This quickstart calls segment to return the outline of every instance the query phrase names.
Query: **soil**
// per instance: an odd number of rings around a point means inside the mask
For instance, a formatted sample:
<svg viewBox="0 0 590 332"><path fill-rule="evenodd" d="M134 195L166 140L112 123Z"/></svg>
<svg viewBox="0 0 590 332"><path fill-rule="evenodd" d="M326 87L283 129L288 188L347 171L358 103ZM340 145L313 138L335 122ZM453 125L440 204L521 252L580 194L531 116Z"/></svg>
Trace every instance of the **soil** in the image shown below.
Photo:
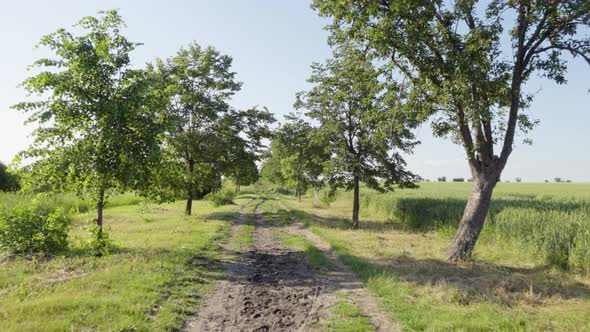
<svg viewBox="0 0 590 332"><path fill-rule="evenodd" d="M331 307L337 300L336 291L360 292L361 296L354 295L352 299L360 306L366 305L369 311L379 312L377 306L366 291L353 273L344 268L341 263L334 264L335 270L314 269L303 254L283 247L273 235L273 228L278 226L270 220L265 221L260 209L262 202L256 207L252 249L244 252L235 252L230 246L248 216L243 209L232 229L232 236L224 250L233 258L224 263L227 277L219 281L194 319L186 322L184 330L189 331L314 331L319 322L328 317ZM376 326L387 327L382 331L395 331L398 327L384 321L373 313L367 313ZM299 222L278 231L297 232L309 232ZM318 249L329 252L329 246ZM328 256L330 260L337 260L336 256Z"/></svg>

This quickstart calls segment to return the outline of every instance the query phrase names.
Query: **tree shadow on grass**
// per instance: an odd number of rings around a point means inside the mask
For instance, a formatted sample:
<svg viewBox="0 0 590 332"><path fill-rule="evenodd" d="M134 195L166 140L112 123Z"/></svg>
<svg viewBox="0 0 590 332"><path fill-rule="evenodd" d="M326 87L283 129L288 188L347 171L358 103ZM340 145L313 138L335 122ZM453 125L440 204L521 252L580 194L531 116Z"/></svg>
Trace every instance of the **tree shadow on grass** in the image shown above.
<svg viewBox="0 0 590 332"><path fill-rule="evenodd" d="M349 218L331 217L319 216L319 215L295 209L290 210L300 221L306 222L311 220L322 227L343 230L347 230L352 229L352 222ZM407 226L400 222L390 220L381 222L377 221L368 220L361 218L359 225L359 229L374 231L379 232L377 231L392 230L403 231L410 230Z"/></svg>
<svg viewBox="0 0 590 332"><path fill-rule="evenodd" d="M469 263L458 265L435 259L418 259L404 255L391 258L383 258L371 260L348 254L340 254L341 259L348 265L366 282L371 278L386 275L417 285L431 287L433 294L439 292L437 297L441 297L443 301L466 305L477 302L491 302L511 307L519 303L524 302L536 305L542 304L551 298L590 300L590 287L566 275L551 275L546 267L530 268L516 268L484 263ZM456 292L447 292L444 288L451 288Z"/></svg>
<svg viewBox="0 0 590 332"><path fill-rule="evenodd" d="M456 290L456 295L447 292L449 297L448 301L464 304L475 302L493 302L508 306L512 306L523 301L534 304L541 304L552 297L559 297L563 299L590 299L590 287L583 283L564 273L551 273L551 267L519 268L511 267L482 262L471 262L459 265L436 259L419 259L404 255L393 257L378 257L370 259L339 253L340 258L355 271L366 282L373 277L388 275L417 285L443 288L448 287ZM343 218L323 217L298 210L293 210L294 215L300 220L312 223L327 228L346 230L351 229L351 224L349 220ZM361 220L360 228L375 232L390 230L416 232L401 223L389 222L374 222ZM335 248L337 252L343 252L344 248Z"/></svg>

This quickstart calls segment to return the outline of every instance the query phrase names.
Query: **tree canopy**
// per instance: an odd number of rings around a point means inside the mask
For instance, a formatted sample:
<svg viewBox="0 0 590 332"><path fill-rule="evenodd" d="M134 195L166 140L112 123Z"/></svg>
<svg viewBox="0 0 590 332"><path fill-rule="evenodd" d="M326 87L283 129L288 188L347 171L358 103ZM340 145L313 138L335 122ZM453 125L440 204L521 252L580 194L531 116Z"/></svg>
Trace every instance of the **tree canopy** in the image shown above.
<svg viewBox="0 0 590 332"><path fill-rule="evenodd" d="M566 83L567 58L564 52L590 63L590 38L579 31L590 26L590 3L586 1L559 1L547 0L525 1L492 1L486 5L474 0L464 0L451 3L444 1L383 0L371 2L356 0L315 0L312 5L322 15L331 17L331 43L342 44L353 40L365 46L372 56L385 65L395 69L412 86L409 102L413 108L433 117L433 133L440 136L450 136L464 147L473 178L473 189L448 259L454 262L470 256L487 214L493 190L512 152L517 128L527 133L537 122L526 111L533 96L522 88L534 72L561 84Z"/></svg>
<svg viewBox="0 0 590 332"><path fill-rule="evenodd" d="M359 194L359 183L364 182L368 187L379 191L392 190L395 186L414 187L415 175L405 169L405 162L400 153L409 153L417 143L410 129L419 123L401 112L404 88L391 79L390 73L376 68L360 45L353 43L339 45L334 51L334 57L323 64L313 64L309 82L314 85L309 91L298 94L297 107L306 110L309 117L319 122L318 134L322 136L325 142L330 142L328 146L330 157L326 164L325 173L331 188L339 187L354 191L353 216L353 226L358 228Z"/></svg>
<svg viewBox="0 0 590 332"><path fill-rule="evenodd" d="M131 68L129 53L140 44L129 41L121 32L125 24L116 10L100 13L99 17L85 17L75 27L83 31L79 36L62 28L42 38L38 46L46 47L53 53L53 57L37 60L32 67L38 69L38 73L23 82L22 87L32 95L38 96L37 100L19 103L13 108L30 114L28 122L40 125L33 133L35 139L33 145L18 156L27 171L23 173L24 187L31 189L48 186L54 190L71 190L83 195L91 196L97 205L97 224L102 227L102 209L111 190L143 189L150 184L151 171L158 162L160 156L161 120L157 97L152 94L151 83L143 70Z"/></svg>

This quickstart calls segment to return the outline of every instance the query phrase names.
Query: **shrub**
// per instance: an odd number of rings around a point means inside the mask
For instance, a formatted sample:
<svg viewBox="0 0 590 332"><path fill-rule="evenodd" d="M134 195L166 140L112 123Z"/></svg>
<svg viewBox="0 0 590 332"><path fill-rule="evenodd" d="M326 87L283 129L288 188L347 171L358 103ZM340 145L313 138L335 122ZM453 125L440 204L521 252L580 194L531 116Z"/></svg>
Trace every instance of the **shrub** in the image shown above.
<svg viewBox="0 0 590 332"><path fill-rule="evenodd" d="M328 206L336 200L336 192L331 190L325 190L327 191L323 191L321 196L320 199L326 206Z"/></svg>
<svg viewBox="0 0 590 332"><path fill-rule="evenodd" d="M67 248L68 244L68 234L70 222L69 217L60 210L41 207L37 205L25 206L21 204L9 209L5 208L0 210L0 249L16 254L53 253L61 251Z"/></svg>
<svg viewBox="0 0 590 332"><path fill-rule="evenodd" d="M211 201L213 205L217 207L218 206L234 204L233 199L235 198L235 194L233 191L229 190L223 190L216 193L212 193L208 194L205 198L210 201Z"/></svg>
<svg viewBox="0 0 590 332"><path fill-rule="evenodd" d="M106 256L112 252L116 247L116 246L110 237L107 231L97 225L91 225L88 229L89 235L89 239L84 246L84 250L90 254L99 257Z"/></svg>

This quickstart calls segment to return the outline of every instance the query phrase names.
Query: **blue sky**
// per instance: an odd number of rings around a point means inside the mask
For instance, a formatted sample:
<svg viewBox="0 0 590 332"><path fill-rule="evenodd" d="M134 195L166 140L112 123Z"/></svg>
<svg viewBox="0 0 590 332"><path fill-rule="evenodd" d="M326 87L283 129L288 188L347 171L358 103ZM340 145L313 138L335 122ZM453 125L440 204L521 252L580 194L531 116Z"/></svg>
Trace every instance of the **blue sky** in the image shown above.
<svg viewBox="0 0 590 332"><path fill-rule="evenodd" d="M134 52L133 60L136 65L141 66L157 57L170 57L182 46L194 41L202 45L212 45L234 58L234 69L244 84L243 89L232 101L233 106L243 108L255 105L266 106L279 116L291 112L295 93L309 87L305 81L310 74L309 65L315 61L322 61L331 54L326 42L327 34L323 29L325 23L309 7L309 1L270 0L162 1L130 0L124 1L22 0L3 2L0 6L0 41L3 47L0 57L0 160L7 163L32 140L29 136L31 128L22 125L26 117L8 107L26 98L24 92L16 86L27 77L26 67L45 54L42 50L33 49L40 37L61 27L68 28L83 16L96 14L99 10L118 8L128 24L126 34L131 40L145 43ZM549 81L535 78L527 86L528 91L539 91L531 109L535 117L541 120L541 124L529 136L535 143L531 146L518 144L509 161L502 179L511 180L520 176L525 181L540 181L557 177L586 182L590 182L590 131L588 127L590 120L589 67L579 60L571 61L568 86L558 86ZM446 140L431 137L428 125L418 129L418 136L423 143L407 159L410 169L426 178L432 179L440 176L455 177L470 177L462 148Z"/></svg>

